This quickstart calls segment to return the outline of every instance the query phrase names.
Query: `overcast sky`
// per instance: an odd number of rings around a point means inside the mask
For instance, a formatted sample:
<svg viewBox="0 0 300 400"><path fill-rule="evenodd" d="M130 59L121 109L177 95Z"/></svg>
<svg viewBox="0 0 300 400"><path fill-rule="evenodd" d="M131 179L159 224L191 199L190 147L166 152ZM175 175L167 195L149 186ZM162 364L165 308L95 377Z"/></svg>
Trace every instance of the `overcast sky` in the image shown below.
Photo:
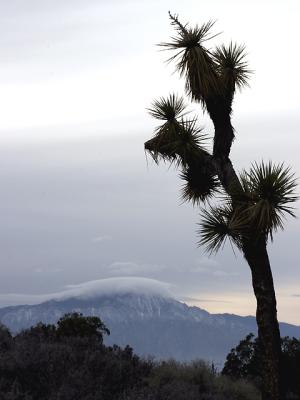
<svg viewBox="0 0 300 400"><path fill-rule="evenodd" d="M145 157L143 144L151 135L156 122L151 120L145 110L154 98L175 91L182 94L184 85L174 73L174 65L165 65L166 53L160 52L155 44L169 39L173 32L168 19L168 10L178 14L183 22L202 23L210 19L217 20L214 32L223 32L212 44L235 40L246 45L251 68L255 71L251 80L251 87L236 95L233 120L237 132L231 156L237 169L247 168L255 160L286 161L300 177L299 142L300 109L298 96L300 83L298 41L300 7L297 0L275 1L195 1L163 0L159 1L97 0L12 0L0 2L0 110L0 189L0 269L0 305L39 300L41 295L64 292L67 287L105 278L132 277L152 278L171 285L176 296L212 312L232 312L244 315L256 313L249 269L239 253L234 254L228 245L216 256L209 256L197 247L197 225L200 213L189 204L181 204L180 193L181 183L175 171L166 165L158 167ZM285 232L279 233L270 247L270 255L278 297L279 316L281 320L300 324L299 220L287 220ZM212 125L196 103L190 108L199 114L199 122L210 135Z"/></svg>

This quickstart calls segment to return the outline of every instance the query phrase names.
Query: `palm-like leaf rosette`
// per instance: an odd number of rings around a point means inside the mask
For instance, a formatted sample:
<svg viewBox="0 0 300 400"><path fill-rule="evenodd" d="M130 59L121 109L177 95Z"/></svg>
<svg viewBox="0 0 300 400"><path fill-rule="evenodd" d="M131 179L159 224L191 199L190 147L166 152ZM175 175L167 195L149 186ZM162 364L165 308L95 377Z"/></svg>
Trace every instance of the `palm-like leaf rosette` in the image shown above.
<svg viewBox="0 0 300 400"><path fill-rule="evenodd" d="M226 94L232 96L234 93L236 88L242 89L244 86L248 86L248 82L250 75L252 71L249 69L247 61L245 59L246 55L245 51L245 47L231 42L228 46L222 45L217 47L213 53L214 60L219 77Z"/></svg>
<svg viewBox="0 0 300 400"><path fill-rule="evenodd" d="M202 129L197 126L197 121L193 118L189 119L185 118L186 112L183 98L172 94L165 98L161 98L153 102L152 107L148 110L151 116L157 119L165 122L156 129L154 137L145 143L145 148L157 163L161 159L167 161L175 162L178 166L180 165L185 166L194 159L198 157L203 153L206 153L205 146L206 136L202 133Z"/></svg>
<svg viewBox="0 0 300 400"><path fill-rule="evenodd" d="M255 229L273 238L273 233L279 229L283 229L283 220L288 215L295 217L294 210L292 205L299 197L294 193L297 185L296 179L289 167L285 167L283 163L275 164L271 162L267 163L262 162L261 164L254 163L249 172L244 172L241 176L241 180L245 191L247 202L244 206L243 215L244 224L248 224L251 229Z"/></svg>
<svg viewBox="0 0 300 400"><path fill-rule="evenodd" d="M179 22L178 17L170 15L171 20L176 29L177 36L173 37L171 42L163 43L160 45L168 50L175 50L176 54L167 61L177 61L177 68L181 76L185 78L187 92L194 100L199 101L204 105L206 99L214 93L217 93L219 89L217 75L214 60L206 49L203 44L208 40L215 36L209 34L214 22L210 21L200 26L196 25L193 29Z"/></svg>
<svg viewBox="0 0 300 400"><path fill-rule="evenodd" d="M192 163L184 169L180 176L186 183L183 185L182 192L182 199L185 201L190 201L194 205L198 205L202 202L210 201L219 191L220 187L220 183L214 171L212 171L211 166L203 160L199 159L199 160Z"/></svg>
<svg viewBox="0 0 300 400"><path fill-rule="evenodd" d="M167 122L171 122L177 119L181 119L186 113L186 106L183 97L180 97L174 93L171 93L168 97L164 98L165 97L160 97L159 99L154 101L152 105L148 110L149 114L156 119L161 120Z"/></svg>
<svg viewBox="0 0 300 400"><path fill-rule="evenodd" d="M202 209L200 228L198 231L200 238L199 245L204 245L207 251L211 253L216 252L224 245L227 239L232 243L234 243L239 249L241 246L241 230L233 208L231 204L226 204L222 206L211 206L207 209Z"/></svg>
<svg viewBox="0 0 300 400"><path fill-rule="evenodd" d="M236 87L240 89L244 86L247 86L251 71L246 60L245 47L231 42L228 46L222 45L211 51L204 46L205 42L218 35L211 35L210 32L215 22L210 21L200 26L197 25L193 28L183 25L179 22L178 17L170 14L171 21L177 31L177 36L172 38L171 42L161 44L165 49L176 51L175 55L171 57L168 61L177 61L176 67L181 76L185 78L186 86L186 90L193 100L201 102L203 107L207 106L208 101L211 105L212 98L226 99L231 104Z"/></svg>
<svg viewBox="0 0 300 400"><path fill-rule="evenodd" d="M268 237L273 241L273 233L279 229L283 229L283 219L288 215L295 217L294 210L292 204L299 198L295 195L296 179L289 169L282 164L264 163L259 164L253 164L249 172L244 172L240 177L243 189L242 193L239 189L232 199L227 199L225 206L219 207L217 206L202 210L202 219L199 230L200 238L200 244L205 245L207 250L211 252L218 251L227 239L236 244L238 248L242 247L243 238L255 240L263 235L267 241Z"/></svg>

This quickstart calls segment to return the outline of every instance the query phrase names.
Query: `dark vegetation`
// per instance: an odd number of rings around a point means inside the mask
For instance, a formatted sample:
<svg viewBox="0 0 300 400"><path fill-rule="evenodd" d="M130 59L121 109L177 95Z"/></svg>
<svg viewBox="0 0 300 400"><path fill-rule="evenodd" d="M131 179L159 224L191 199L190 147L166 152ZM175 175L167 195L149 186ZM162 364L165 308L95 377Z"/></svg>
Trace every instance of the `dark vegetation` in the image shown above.
<svg viewBox="0 0 300 400"><path fill-rule="evenodd" d="M261 368L263 349L259 339L255 338L253 334L249 334L245 339L241 340L239 344L233 349L232 349L228 355L223 369L222 374L237 380L246 379L255 384L257 388L261 389L263 377ZM283 390L287 400L300 399L300 339L285 337L281 339L282 361L282 367L281 376L282 378Z"/></svg>
<svg viewBox="0 0 300 400"><path fill-rule="evenodd" d="M0 326L0 400L169 400L260 400L257 388L243 379L231 378L217 373L213 368L201 361L185 364L172 361L157 362L142 359L135 355L130 347L121 348L117 346L110 347L103 345L103 335L110 333L98 317L83 317L80 313L66 314L56 325L46 325L41 323L20 333L13 337L5 326Z"/></svg>

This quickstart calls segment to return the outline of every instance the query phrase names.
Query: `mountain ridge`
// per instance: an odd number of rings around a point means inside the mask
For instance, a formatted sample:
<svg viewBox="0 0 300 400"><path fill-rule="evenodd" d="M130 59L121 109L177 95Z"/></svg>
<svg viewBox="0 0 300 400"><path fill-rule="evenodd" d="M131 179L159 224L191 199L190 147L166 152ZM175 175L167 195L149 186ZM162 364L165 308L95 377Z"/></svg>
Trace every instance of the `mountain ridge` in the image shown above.
<svg viewBox="0 0 300 400"><path fill-rule="evenodd" d="M190 306L171 297L157 293L142 293L135 291L134 293L122 292L118 295L115 291L111 296L107 293L89 298L73 297L65 299L54 299L33 305L27 305L11 306L0 308L0 321L14 333L27 328L39 322L54 323L65 313L76 311L86 315L92 315L99 316L111 331L111 336L105 338L105 344L131 345L136 353L142 356L152 356L158 359L174 358L181 361L188 361L199 358L222 365L226 356L232 347L236 346L241 339L251 332L256 333L256 322L254 316L240 316L233 314L212 314L196 306ZM282 335L300 337L300 327L291 324L281 323Z"/></svg>

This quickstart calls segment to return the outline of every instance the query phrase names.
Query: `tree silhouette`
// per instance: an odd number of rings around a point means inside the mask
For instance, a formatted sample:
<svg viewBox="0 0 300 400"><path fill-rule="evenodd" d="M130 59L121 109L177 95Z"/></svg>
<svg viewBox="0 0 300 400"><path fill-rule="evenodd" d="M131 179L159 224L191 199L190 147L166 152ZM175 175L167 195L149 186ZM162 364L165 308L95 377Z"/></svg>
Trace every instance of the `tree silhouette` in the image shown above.
<svg viewBox="0 0 300 400"><path fill-rule="evenodd" d="M96 338L101 344L103 341L103 334L110 335L110 331L101 320L101 319L95 316L85 316L81 313L74 312L65 314L57 323L57 329L56 331L58 336L67 337L72 337L76 336L83 337L89 337Z"/></svg>
<svg viewBox="0 0 300 400"><path fill-rule="evenodd" d="M207 138L197 125L197 118L188 116L184 99L174 94L154 101L149 111L151 115L162 122L155 132L153 137L145 143L145 148L157 163L161 160L173 163L181 171L180 176L185 182L182 195L184 199L200 206L202 211L202 218L199 231L201 244L210 252L218 251L228 239L242 252L251 269L253 287L257 302L257 317L258 332L264 354L263 361L264 376L263 399L282 400L282 393L280 379L280 360L281 356L279 327L277 317L276 300L271 269L267 251L267 244L277 230L283 228L283 221L286 214L294 216L292 204L297 198L294 193L296 185L294 176L289 169L282 164L267 163L253 164L249 172L236 173L230 159L230 151L234 136L234 130L231 123L232 103L236 90L247 86L251 72L245 59L245 48L233 43L216 47L213 51L205 47L205 43L215 35L210 34L213 22L192 28L179 22L178 17L169 14L172 24L177 32L170 42L160 44L165 49L176 52L168 61L175 61L177 70L184 79L187 94L192 101L198 102L211 118L214 126L213 150L211 155L205 146ZM220 196L219 202L212 204L211 199Z"/></svg>
<svg viewBox="0 0 300 400"><path fill-rule="evenodd" d="M48 325L40 323L20 333L13 337L7 328L0 325L0 400L163 400L167 399L178 400L197 400L202 399L218 400L230 397L230 400L259 400L260 396L253 384L217 374L202 361L198 360L191 363L180 363L173 360L165 361L155 361L150 358L139 358L128 345L123 348L116 345L107 346L97 339L97 330L89 330L90 319L85 326L80 322L80 318L94 318L92 317L75 317L72 313L70 317L66 316L62 320L73 319L74 324L64 325L64 332L59 332L57 325Z"/></svg>
<svg viewBox="0 0 300 400"><path fill-rule="evenodd" d="M255 338L253 334L249 334L234 348L231 350L227 356L222 373L223 374L235 379L244 379L252 381L259 387L261 386L262 379L260 366L262 361L262 355L260 342L258 338ZM300 368L300 342L297 338L283 337L281 339L282 361L282 376L281 376L284 392L287 396L288 399L296 399L300 398L300 384L299 380Z"/></svg>

